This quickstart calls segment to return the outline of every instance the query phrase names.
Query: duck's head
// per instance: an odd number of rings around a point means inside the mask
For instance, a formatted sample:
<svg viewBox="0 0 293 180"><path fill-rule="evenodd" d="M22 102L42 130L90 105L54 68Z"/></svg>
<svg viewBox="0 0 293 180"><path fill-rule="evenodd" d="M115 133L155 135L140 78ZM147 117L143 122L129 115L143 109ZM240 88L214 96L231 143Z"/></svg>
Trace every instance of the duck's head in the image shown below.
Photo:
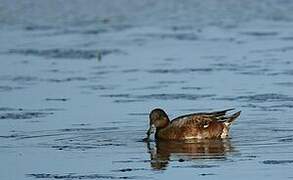
<svg viewBox="0 0 293 180"><path fill-rule="evenodd" d="M149 116L150 121L149 122L149 128L146 134L147 134L147 139L153 133L155 129L160 129L165 127L168 126L170 121L169 120L168 116L164 110L157 108L153 110L152 110Z"/></svg>

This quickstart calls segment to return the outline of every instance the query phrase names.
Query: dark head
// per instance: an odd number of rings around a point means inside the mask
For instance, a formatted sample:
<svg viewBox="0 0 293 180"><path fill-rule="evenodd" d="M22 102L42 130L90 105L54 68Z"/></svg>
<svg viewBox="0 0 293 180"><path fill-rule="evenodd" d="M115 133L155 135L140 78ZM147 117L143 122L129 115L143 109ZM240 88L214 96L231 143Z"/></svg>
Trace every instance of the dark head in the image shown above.
<svg viewBox="0 0 293 180"><path fill-rule="evenodd" d="M147 132L147 139L154 131L154 129L158 129L163 128L169 125L169 121L170 123L168 116L162 109L157 108L153 110L152 110L149 116L150 121L149 124L149 128Z"/></svg>

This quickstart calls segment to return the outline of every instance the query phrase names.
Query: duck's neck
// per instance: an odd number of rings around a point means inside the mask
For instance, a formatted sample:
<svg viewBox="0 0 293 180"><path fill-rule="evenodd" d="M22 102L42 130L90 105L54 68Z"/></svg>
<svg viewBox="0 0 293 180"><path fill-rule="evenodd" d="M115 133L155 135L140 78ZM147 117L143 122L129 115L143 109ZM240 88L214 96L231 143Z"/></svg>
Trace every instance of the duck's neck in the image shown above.
<svg viewBox="0 0 293 180"><path fill-rule="evenodd" d="M165 124L163 125L165 126L156 127L155 136L156 139L160 139L160 135L158 134L162 134L159 132L161 132L167 127L169 127L167 126L171 123L169 121Z"/></svg>

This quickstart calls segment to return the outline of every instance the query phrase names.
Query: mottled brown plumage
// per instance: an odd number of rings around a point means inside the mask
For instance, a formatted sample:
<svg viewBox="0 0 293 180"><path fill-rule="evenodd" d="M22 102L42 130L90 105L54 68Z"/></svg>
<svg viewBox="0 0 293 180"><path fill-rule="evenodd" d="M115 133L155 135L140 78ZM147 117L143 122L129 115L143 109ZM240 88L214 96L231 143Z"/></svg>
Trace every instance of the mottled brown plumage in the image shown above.
<svg viewBox="0 0 293 180"><path fill-rule="evenodd" d="M170 121L168 115L161 109L158 108L151 111L150 116L150 127L147 132L148 139L154 129L156 130L155 137L156 139L171 140L177 140L200 139L205 139L224 138L228 137L229 127L234 120L240 115L241 111L238 112L230 116L226 116L226 112L234 109L229 109L221 111L212 112L206 113L198 113L190 114L178 117Z"/></svg>

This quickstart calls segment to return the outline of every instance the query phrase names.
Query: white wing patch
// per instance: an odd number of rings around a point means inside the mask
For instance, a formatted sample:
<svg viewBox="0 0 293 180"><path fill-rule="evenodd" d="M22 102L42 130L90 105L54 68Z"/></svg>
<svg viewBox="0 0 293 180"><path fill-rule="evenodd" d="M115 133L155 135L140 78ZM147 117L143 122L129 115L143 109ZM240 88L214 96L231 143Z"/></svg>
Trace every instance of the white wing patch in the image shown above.
<svg viewBox="0 0 293 180"><path fill-rule="evenodd" d="M207 128L208 128L209 124L207 124L202 127Z"/></svg>
<svg viewBox="0 0 293 180"><path fill-rule="evenodd" d="M197 139L199 137L195 136L189 136L185 137L185 140Z"/></svg>

